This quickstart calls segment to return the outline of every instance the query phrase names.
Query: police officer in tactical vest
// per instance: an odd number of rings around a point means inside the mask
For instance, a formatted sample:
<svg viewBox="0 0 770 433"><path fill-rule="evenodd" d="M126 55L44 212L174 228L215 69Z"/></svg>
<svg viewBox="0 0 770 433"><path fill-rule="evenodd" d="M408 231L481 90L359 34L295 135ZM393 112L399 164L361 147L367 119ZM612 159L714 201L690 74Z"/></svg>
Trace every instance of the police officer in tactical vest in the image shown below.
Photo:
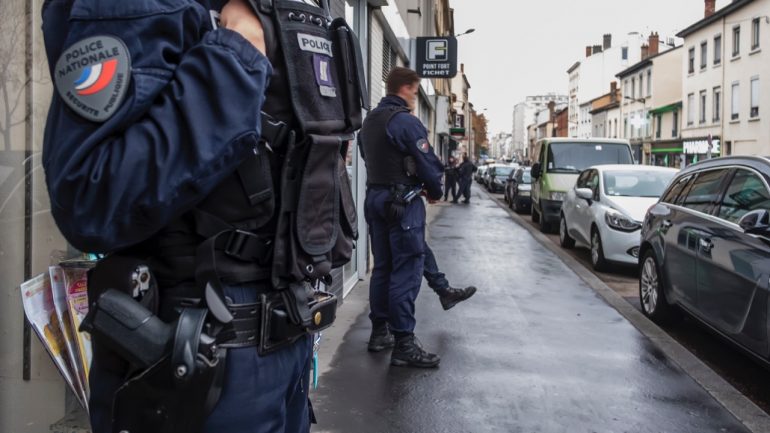
<svg viewBox="0 0 770 433"><path fill-rule="evenodd" d="M420 79L414 71L396 66L387 77L387 95L367 117L359 137L367 173L367 188L365 209L374 260L370 282L370 302L372 330L368 348L371 352L393 347L390 364L397 366L434 367L439 366L440 356L425 351L415 336L415 302L423 275L425 246L425 207L420 195L425 193L429 200L438 200L442 195L443 166L434 153L427 139L427 131L419 119L409 112L415 108Z"/></svg>
<svg viewBox="0 0 770 433"><path fill-rule="evenodd" d="M331 19L327 2L280 0L47 0L42 10L45 45L55 88L45 132L43 160L53 216L66 239L79 250L106 254L88 274L89 312L80 330L91 333L94 353L90 373L90 414L93 433L308 432L312 416L308 401L311 334L329 326L335 318L336 298L322 289L331 283L330 270L349 261L356 232L356 216L343 158L352 135L361 125L361 106L367 99L358 41L342 18Z"/></svg>

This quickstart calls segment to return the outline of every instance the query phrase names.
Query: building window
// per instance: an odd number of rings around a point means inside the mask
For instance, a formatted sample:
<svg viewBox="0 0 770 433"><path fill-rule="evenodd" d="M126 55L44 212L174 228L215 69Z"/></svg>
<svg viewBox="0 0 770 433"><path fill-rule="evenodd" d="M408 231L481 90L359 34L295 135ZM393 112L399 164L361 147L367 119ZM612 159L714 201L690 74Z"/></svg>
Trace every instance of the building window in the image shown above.
<svg viewBox="0 0 770 433"><path fill-rule="evenodd" d="M715 66L721 64L721 58L722 52L721 48L722 42L722 38L721 34L714 37L714 58L713 62Z"/></svg>
<svg viewBox="0 0 770 433"><path fill-rule="evenodd" d="M633 78L631 80L631 97L632 99L636 99L636 80L637 79Z"/></svg>
<svg viewBox="0 0 770 433"><path fill-rule="evenodd" d="M624 79L624 84L623 95L629 95L628 82L627 78L625 81Z"/></svg>
<svg viewBox="0 0 770 433"><path fill-rule="evenodd" d="M714 87L713 92L713 122L719 122L721 118L721 87Z"/></svg>
<svg viewBox="0 0 770 433"><path fill-rule="evenodd" d="M706 90L702 90L699 94L699 123L703 125L706 121Z"/></svg>
<svg viewBox="0 0 770 433"><path fill-rule="evenodd" d="M643 78L643 73L640 73L639 76L639 96L640 98L643 97L644 93Z"/></svg>
<svg viewBox="0 0 770 433"><path fill-rule="evenodd" d="M625 116L624 121L624 138L629 138L628 125L628 118L629 117Z"/></svg>
<svg viewBox="0 0 770 433"><path fill-rule="evenodd" d="M695 118L695 95L691 92L687 97L687 125L693 125Z"/></svg>
<svg viewBox="0 0 770 433"><path fill-rule="evenodd" d="M679 115L679 114L678 110L674 110L673 113L672 138L676 138L678 135Z"/></svg>
<svg viewBox="0 0 770 433"><path fill-rule="evenodd" d="M739 118L739 84L740 83L736 82L732 84L731 99L731 120L735 120Z"/></svg>
<svg viewBox="0 0 770 433"><path fill-rule="evenodd" d="M692 74L693 72L694 74L695 54L695 50L694 48L690 48L688 52L688 73Z"/></svg>
<svg viewBox="0 0 770 433"><path fill-rule="evenodd" d="M732 45L732 56L735 57L739 55L740 53L740 25L736 25L738 26L733 27L732 34L733 38Z"/></svg>
<svg viewBox="0 0 770 433"><path fill-rule="evenodd" d="M647 96L650 97L652 96L652 78L651 76L652 72L650 68L647 72Z"/></svg>
<svg viewBox="0 0 770 433"><path fill-rule="evenodd" d="M706 43L705 41L701 43L700 48L701 48L700 53L701 57L700 62L700 69L702 70L706 68L707 64L707 41Z"/></svg>
<svg viewBox="0 0 770 433"><path fill-rule="evenodd" d="M390 44L387 40L383 40L383 49L382 53L383 57L382 68L382 78L383 82L387 82L387 78L390 72L396 66L396 56L392 49Z"/></svg>
<svg viewBox="0 0 770 433"><path fill-rule="evenodd" d="M658 139L662 138L661 137L661 115L656 113L655 118L655 137Z"/></svg>
<svg viewBox="0 0 770 433"><path fill-rule="evenodd" d="M622 47L621 53L622 59L623 60L628 60L628 47Z"/></svg>
<svg viewBox="0 0 770 433"><path fill-rule="evenodd" d="M754 18L752 21L752 37L751 50L753 51L759 48L760 42L760 18Z"/></svg>
<svg viewBox="0 0 770 433"><path fill-rule="evenodd" d="M750 86L751 95L750 99L751 103L750 110L750 117L754 118L758 117L759 113L759 77L754 77L751 79Z"/></svg>

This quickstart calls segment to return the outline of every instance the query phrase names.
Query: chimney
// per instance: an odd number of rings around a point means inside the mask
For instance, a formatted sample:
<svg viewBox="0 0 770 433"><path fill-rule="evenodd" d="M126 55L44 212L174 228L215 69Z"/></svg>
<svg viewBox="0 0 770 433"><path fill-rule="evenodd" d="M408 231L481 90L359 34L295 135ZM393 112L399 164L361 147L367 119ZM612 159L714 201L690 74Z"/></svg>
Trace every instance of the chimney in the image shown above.
<svg viewBox="0 0 770 433"><path fill-rule="evenodd" d="M593 54L597 54L602 52L602 46L600 45L594 45L592 48Z"/></svg>
<svg viewBox="0 0 770 433"><path fill-rule="evenodd" d="M643 44L641 47L641 59L643 60L649 57L649 47L647 44Z"/></svg>
<svg viewBox="0 0 770 433"><path fill-rule="evenodd" d="M590 57L592 54L592 47L590 46L586 46L585 53L586 53L586 57Z"/></svg>
<svg viewBox="0 0 770 433"><path fill-rule="evenodd" d="M715 12L716 0L705 0L705 9L704 18L706 18L714 14Z"/></svg>
<svg viewBox="0 0 770 433"><path fill-rule="evenodd" d="M659 43L660 41L659 36L657 32L653 32L655 33L651 33L648 39L649 50L648 52L649 56L653 56L658 54L659 52Z"/></svg>
<svg viewBox="0 0 770 433"><path fill-rule="evenodd" d="M603 49L606 50L610 48L611 48L611 43L612 35L610 34L604 34L603 37Z"/></svg>
<svg viewBox="0 0 770 433"><path fill-rule="evenodd" d="M613 103L617 101L617 82L613 80L610 84L610 102Z"/></svg>

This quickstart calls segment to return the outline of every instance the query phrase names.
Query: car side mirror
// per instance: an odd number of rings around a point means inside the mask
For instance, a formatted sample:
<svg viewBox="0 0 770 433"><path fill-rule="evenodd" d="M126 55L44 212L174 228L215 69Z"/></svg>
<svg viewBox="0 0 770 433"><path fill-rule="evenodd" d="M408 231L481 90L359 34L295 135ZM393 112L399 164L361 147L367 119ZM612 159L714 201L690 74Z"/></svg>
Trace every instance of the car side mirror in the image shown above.
<svg viewBox="0 0 770 433"><path fill-rule="evenodd" d="M588 188L576 188L575 192L576 196L589 202L589 204L592 202L594 195L592 190Z"/></svg>
<svg viewBox="0 0 770 433"><path fill-rule="evenodd" d="M541 174L541 167L540 163L535 163L531 168L531 178L536 179L540 178Z"/></svg>
<svg viewBox="0 0 770 433"><path fill-rule="evenodd" d="M752 234L763 234L765 235L770 234L770 212L761 209L752 211L745 214L739 219L738 224L744 231L745 233Z"/></svg>

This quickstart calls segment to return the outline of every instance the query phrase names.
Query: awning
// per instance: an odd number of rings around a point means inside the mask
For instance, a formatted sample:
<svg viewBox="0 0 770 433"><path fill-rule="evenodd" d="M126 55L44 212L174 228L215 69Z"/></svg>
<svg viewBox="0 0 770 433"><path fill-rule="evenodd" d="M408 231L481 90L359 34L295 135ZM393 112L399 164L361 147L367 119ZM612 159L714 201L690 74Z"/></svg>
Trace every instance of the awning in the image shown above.
<svg viewBox="0 0 770 433"><path fill-rule="evenodd" d="M654 115L656 114L660 114L681 109L682 105L682 101L656 108L655 108L649 111L649 113Z"/></svg>

